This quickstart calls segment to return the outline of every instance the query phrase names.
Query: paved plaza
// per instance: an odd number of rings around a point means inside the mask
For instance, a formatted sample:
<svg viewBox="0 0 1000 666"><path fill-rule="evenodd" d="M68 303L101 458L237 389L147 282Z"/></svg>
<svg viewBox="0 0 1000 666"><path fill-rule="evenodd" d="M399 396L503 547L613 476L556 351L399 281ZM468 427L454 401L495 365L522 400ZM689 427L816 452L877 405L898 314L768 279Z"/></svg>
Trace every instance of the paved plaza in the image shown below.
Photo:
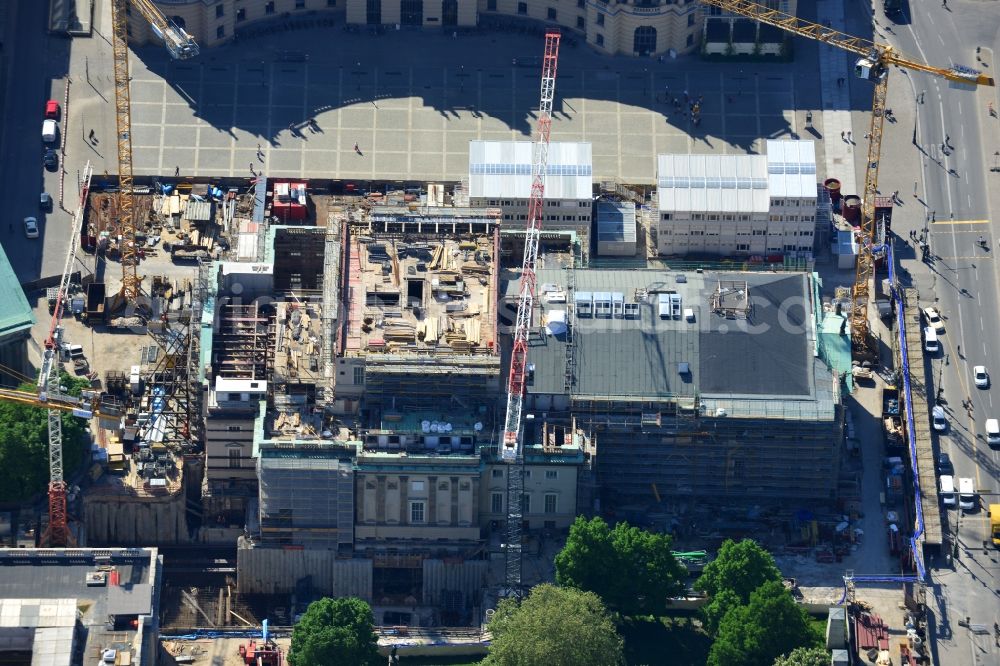
<svg viewBox="0 0 1000 666"><path fill-rule="evenodd" d="M447 36L402 32L374 38L327 28L289 33L203 52L195 61L172 62L158 48L143 49L133 61L132 104L136 175L173 174L204 176L250 176L250 166L271 176L388 180L461 180L467 176L469 140L530 139L539 97L539 67L515 67L514 57L542 53L543 39L525 36ZM817 85L800 90L803 70L815 69L811 56L790 64L712 64L693 58L664 61L601 57L583 48L564 47L560 53L552 141L587 141L593 144L595 179L653 184L657 153L758 153L764 139L799 136L794 108L816 108ZM700 125L694 126L684 103L685 90L692 99L702 96ZM90 94L91 88L77 87L76 94ZM305 62L289 62L308 53ZM257 159L258 143L265 157Z"/></svg>

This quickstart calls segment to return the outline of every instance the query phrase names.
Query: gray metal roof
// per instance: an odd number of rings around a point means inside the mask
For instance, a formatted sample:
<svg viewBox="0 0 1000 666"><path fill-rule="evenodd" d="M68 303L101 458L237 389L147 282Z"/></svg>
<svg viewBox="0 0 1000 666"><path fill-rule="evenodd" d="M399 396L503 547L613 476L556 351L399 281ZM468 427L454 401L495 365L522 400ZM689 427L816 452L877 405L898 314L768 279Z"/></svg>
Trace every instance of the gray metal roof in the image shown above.
<svg viewBox="0 0 1000 666"><path fill-rule="evenodd" d="M147 583L140 583L127 586L108 586L108 604L107 609L108 615L116 616L145 615L151 614L152 604L152 586Z"/></svg>
<svg viewBox="0 0 1000 666"><path fill-rule="evenodd" d="M771 197L812 198L816 196L817 184L815 146L812 140L768 140L766 144L769 191Z"/></svg>
<svg viewBox="0 0 1000 666"><path fill-rule="evenodd" d="M636 239L636 216L635 203L629 202L599 201L596 206L597 238L599 242L625 242L634 243Z"/></svg>
<svg viewBox="0 0 1000 666"><path fill-rule="evenodd" d="M469 141L469 197L474 198L496 198L527 199L530 195L532 183L532 141ZM544 195L545 199L578 200L589 200L592 196L593 176L591 143L552 142L549 147Z"/></svg>
<svg viewBox="0 0 1000 666"><path fill-rule="evenodd" d="M544 319L552 310L578 310L577 295L623 294L625 303L639 303L638 319L569 316L573 329L576 380L571 394L582 396L654 397L676 395L755 400L767 399L812 400L816 395L814 378L823 366L814 362L815 327L808 278L804 273L681 273L658 270L624 270L576 269L573 281L576 289L568 289L567 270L538 269L538 283L549 289L560 287L568 291L566 303L547 303L544 294L539 294L534 331L544 330ZM527 355L535 370L529 394L565 394L566 370L569 357L565 337L533 333ZM750 320L731 319L712 311L711 301L721 279L747 282L753 308ZM695 320L659 317L659 294L669 292L681 295L681 310L692 308ZM505 283L505 294L516 295L517 279ZM689 363L691 373L685 376L679 373L679 364Z"/></svg>
<svg viewBox="0 0 1000 666"><path fill-rule="evenodd" d="M657 191L659 210L663 212L692 212L767 213L770 209L768 186L767 158L762 155L714 155L666 154L658 156Z"/></svg>

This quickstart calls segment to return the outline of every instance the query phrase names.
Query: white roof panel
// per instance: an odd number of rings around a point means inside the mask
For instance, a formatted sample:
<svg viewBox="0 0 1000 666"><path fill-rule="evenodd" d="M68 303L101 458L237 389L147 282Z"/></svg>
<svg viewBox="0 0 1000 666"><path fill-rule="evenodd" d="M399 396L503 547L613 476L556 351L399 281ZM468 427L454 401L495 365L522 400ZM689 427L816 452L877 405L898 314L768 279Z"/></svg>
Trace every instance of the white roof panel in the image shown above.
<svg viewBox="0 0 1000 666"><path fill-rule="evenodd" d="M769 202L766 157L758 155L706 155L677 154L658 156L658 209L663 212L683 211L698 212L765 213L769 211Z"/></svg>
<svg viewBox="0 0 1000 666"><path fill-rule="evenodd" d="M469 141L469 196L473 198L501 198L526 199L530 196L532 181L532 141ZM547 174L545 180L545 199L588 200L592 197L593 174L591 143L552 142L549 147Z"/></svg>
<svg viewBox="0 0 1000 666"><path fill-rule="evenodd" d="M778 198L815 198L817 185L815 147L814 142L810 140L767 140L766 145L768 177L771 196Z"/></svg>

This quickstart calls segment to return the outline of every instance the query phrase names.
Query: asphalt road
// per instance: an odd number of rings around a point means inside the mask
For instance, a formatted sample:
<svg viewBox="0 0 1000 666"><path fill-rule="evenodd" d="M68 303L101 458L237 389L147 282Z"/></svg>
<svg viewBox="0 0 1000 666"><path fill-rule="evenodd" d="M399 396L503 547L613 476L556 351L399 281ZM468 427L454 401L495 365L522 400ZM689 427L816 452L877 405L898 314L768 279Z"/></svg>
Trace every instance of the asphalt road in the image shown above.
<svg viewBox="0 0 1000 666"><path fill-rule="evenodd" d="M915 162L919 158L917 211L907 223L918 232L927 229L933 260L925 264L909 262L924 305L935 303L946 319L942 353L933 362L932 384L942 389L940 397L950 419L949 430L939 438L940 450L950 453L957 477L971 477L982 492L982 509L963 515L948 510L946 534L956 535L959 546L954 568L932 568L938 664L1000 664L1000 652L994 643L993 623L1000 620L1000 573L997 549L982 544L988 537L987 504L1000 498L989 494L1000 492L1000 453L987 447L983 433L985 419L1000 417L1000 358L1000 268L998 264L1000 233L988 187L998 187L997 176L989 171L1000 125L988 115L986 101L995 99L993 90L973 92L955 89L942 79L918 73L894 77L895 85L910 86L908 122L916 121L917 144L907 148ZM933 2L915 6L911 23L892 25L888 39L903 52L938 66L959 64L992 71L976 60L975 46L997 49L1000 15L993 6L977 2L950 2L947 9ZM974 387L972 368L983 364L993 373L995 384L986 390ZM958 624L967 617L973 625L986 625L988 634L980 634ZM990 249L979 248L978 236L984 236ZM962 407L965 399L971 399L971 411ZM912 193L904 190L901 194L909 202ZM896 229L903 236L909 229Z"/></svg>

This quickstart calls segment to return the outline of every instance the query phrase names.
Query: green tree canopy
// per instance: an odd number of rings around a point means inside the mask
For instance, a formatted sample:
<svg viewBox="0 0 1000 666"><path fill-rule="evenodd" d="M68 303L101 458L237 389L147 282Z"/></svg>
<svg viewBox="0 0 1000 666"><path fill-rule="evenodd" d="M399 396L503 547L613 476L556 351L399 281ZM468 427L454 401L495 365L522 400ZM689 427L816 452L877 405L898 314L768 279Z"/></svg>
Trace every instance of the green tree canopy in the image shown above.
<svg viewBox="0 0 1000 666"><path fill-rule="evenodd" d="M770 554L750 538L737 542L727 539L722 545L715 559L705 566L702 574L695 583L695 588L713 597L723 590L733 591L743 605L749 601L751 593L764 583L770 581L781 581L781 574Z"/></svg>
<svg viewBox="0 0 1000 666"><path fill-rule="evenodd" d="M384 663L377 650L377 637L374 631L372 610L366 602L356 597L334 599L324 598L311 603L293 630L288 662L292 666L315 666L319 664L334 666L373 666Z"/></svg>
<svg viewBox="0 0 1000 666"><path fill-rule="evenodd" d="M623 642L600 599L593 593L571 588L543 584L536 587L519 605L512 599L502 600L488 627L493 636L484 666L618 666L623 663Z"/></svg>
<svg viewBox="0 0 1000 666"><path fill-rule="evenodd" d="M793 650L788 654L777 658L772 666L829 666L831 660L830 653L823 647L800 647Z"/></svg>
<svg viewBox="0 0 1000 666"><path fill-rule="evenodd" d="M800 647L812 647L818 644L819 637L810 625L805 611L797 605L789 592L780 581L767 581L750 595L749 603L731 608L722 620L709 655L708 666L772 666L778 657Z"/></svg>
<svg viewBox="0 0 1000 666"><path fill-rule="evenodd" d="M49 479L47 409L5 401L0 403L0 502L24 502L35 494L46 490ZM85 421L68 413L62 415L64 477L69 479L79 467L89 443ZM62 373L61 382L70 395L79 395L81 390L89 385L86 381ZM24 384L18 389L37 393L36 385Z"/></svg>
<svg viewBox="0 0 1000 666"><path fill-rule="evenodd" d="M599 516L589 520L579 516L570 529L566 545L555 557L556 579L558 584L593 592L599 596L608 607L624 615L661 614L666 611L667 599L683 592L686 572L671 553L671 536L651 533L623 522L611 528Z"/></svg>

